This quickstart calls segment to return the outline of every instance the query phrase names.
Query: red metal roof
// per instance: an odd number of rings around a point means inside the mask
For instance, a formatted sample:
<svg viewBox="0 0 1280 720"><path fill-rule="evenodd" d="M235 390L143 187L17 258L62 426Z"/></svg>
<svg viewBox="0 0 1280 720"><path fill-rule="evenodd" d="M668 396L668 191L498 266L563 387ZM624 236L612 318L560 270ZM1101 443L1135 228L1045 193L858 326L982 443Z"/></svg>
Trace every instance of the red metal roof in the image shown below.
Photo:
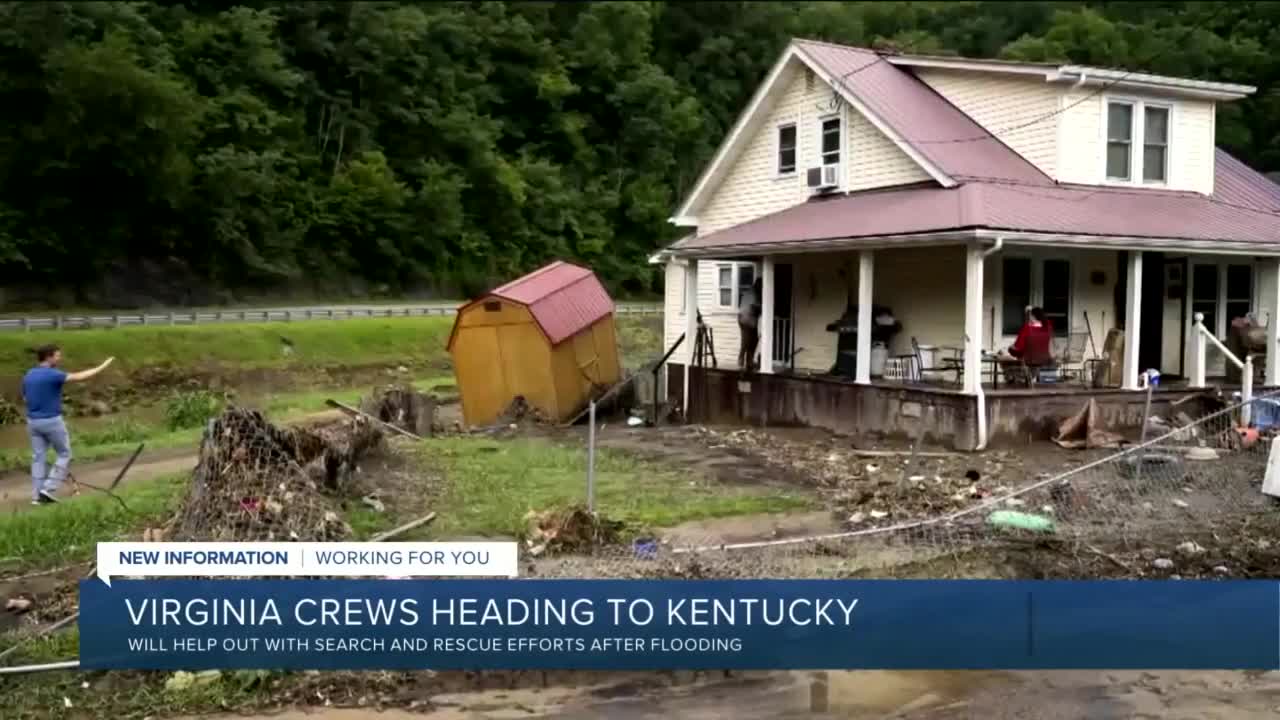
<svg viewBox="0 0 1280 720"><path fill-rule="evenodd" d="M1043 233L1245 243L1280 251L1280 187L1220 150L1217 154L1215 196L1208 197L1195 193L1102 186L1052 185L988 182L969 182L954 188L916 186L864 192L813 200L739 225L678 243L673 250L706 250L862 238L971 229L989 229Z"/></svg>
<svg viewBox="0 0 1280 720"><path fill-rule="evenodd" d="M526 306L551 345L557 345L589 327L602 318L614 312L614 304L607 292L591 270L562 261L556 261L491 291L484 296L459 309L458 318L466 308L492 297L496 297ZM449 341L450 347L457 327L456 323Z"/></svg>
<svg viewBox="0 0 1280 720"><path fill-rule="evenodd" d="M947 175L957 180L974 179L1001 180L1031 184L1052 185L1050 178L907 70L893 65L875 51L809 40L795 40L796 47L870 109L872 113L897 133L905 143Z"/></svg>

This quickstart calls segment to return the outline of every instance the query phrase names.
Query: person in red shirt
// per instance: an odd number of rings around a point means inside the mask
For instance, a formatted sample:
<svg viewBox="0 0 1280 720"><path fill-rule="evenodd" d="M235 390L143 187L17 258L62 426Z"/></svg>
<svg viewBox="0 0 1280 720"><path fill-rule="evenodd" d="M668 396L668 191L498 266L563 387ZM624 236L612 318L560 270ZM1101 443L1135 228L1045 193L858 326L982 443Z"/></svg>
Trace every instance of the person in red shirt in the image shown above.
<svg viewBox="0 0 1280 720"><path fill-rule="evenodd" d="M1040 366L1051 364L1053 359L1051 346L1053 338L1052 324L1047 320L1042 309L1038 307L1032 307L1024 324L1020 330L1013 344L1008 349L1007 353L1010 358L1021 361L1029 365Z"/></svg>

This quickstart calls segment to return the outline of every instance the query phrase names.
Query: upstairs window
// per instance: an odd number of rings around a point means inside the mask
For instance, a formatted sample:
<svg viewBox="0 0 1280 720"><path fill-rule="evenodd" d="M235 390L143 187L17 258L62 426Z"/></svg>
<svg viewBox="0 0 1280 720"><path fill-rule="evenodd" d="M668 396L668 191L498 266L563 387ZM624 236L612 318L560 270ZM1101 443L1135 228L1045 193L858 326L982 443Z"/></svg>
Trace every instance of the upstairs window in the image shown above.
<svg viewBox="0 0 1280 720"><path fill-rule="evenodd" d="M820 141L822 165L834 165L840 163L841 139L841 123L838 116L821 121L821 143Z"/></svg>
<svg viewBox="0 0 1280 720"><path fill-rule="evenodd" d="M795 123L778 126L778 146L777 169L778 175L787 175L796 172L797 142L797 133Z"/></svg>
<svg viewBox="0 0 1280 720"><path fill-rule="evenodd" d="M1143 182L1165 183L1167 174L1167 160L1169 120L1169 109L1162 107L1146 107L1144 111L1143 158Z"/></svg>
<svg viewBox="0 0 1280 720"><path fill-rule="evenodd" d="M1141 182L1145 184L1165 184L1168 178L1171 111L1170 107L1138 101L1111 100L1106 103L1106 147L1105 172L1107 180L1122 182Z"/></svg>

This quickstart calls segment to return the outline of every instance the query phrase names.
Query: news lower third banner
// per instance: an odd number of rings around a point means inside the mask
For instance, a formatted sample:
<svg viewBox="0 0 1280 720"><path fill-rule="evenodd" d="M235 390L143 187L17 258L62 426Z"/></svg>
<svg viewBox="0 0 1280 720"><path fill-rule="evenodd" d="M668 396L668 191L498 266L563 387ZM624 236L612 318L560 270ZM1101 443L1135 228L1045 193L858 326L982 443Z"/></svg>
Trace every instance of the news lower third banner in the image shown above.
<svg viewBox="0 0 1280 720"><path fill-rule="evenodd" d="M602 669L1280 669L1280 583L1257 581L962 581L402 579L398 580L341 579L117 580L110 585L93 577L80 583L80 662L85 669L389 669Z"/></svg>

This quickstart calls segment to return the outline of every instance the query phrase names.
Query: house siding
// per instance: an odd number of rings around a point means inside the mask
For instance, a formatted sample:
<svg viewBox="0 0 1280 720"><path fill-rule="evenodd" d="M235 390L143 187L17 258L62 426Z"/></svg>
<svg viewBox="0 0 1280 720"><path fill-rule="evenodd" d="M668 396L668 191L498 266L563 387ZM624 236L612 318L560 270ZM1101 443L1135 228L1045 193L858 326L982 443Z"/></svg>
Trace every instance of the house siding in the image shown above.
<svg viewBox="0 0 1280 720"><path fill-rule="evenodd" d="M931 180L930 176L912 159L857 111L843 102L832 103L833 89L819 78L813 77L813 89L809 90L805 69L797 62L772 108L756 128L749 143L699 214L698 235L705 235L805 202L810 196L803 171L820 163L820 122L833 115L844 117L845 141L842 150L842 181L845 190L862 190ZM777 126L794 122L797 127L797 172L786 176L777 176Z"/></svg>
<svg viewBox="0 0 1280 720"><path fill-rule="evenodd" d="M931 69L917 69L916 75L946 99L1046 174L1053 177L1057 169L1057 118L1053 115L1059 108L1060 89L1037 79L1009 78L984 73ZM1046 118L1040 122L1031 122L1038 118Z"/></svg>
<svg viewBox="0 0 1280 720"><path fill-rule="evenodd" d="M1215 106L1212 102L1181 99L1171 101L1153 96L1126 94L1117 98L1140 100L1172 105L1169 160L1169 189L1212 194L1214 188L1215 124ZM1056 179L1062 182L1085 184L1100 184L1104 182L1106 141L1104 122L1106 95L1098 95L1096 90L1067 90L1060 95L1063 109L1059 117L1060 124Z"/></svg>

